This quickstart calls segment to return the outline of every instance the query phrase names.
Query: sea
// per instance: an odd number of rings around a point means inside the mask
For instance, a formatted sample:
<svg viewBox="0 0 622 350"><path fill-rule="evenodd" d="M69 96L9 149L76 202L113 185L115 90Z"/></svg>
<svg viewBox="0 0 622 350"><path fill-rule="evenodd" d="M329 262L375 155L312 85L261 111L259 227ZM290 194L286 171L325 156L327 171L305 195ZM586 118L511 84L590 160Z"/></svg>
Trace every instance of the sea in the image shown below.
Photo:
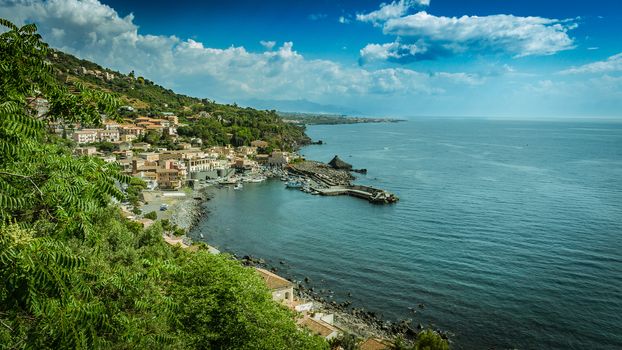
<svg viewBox="0 0 622 350"><path fill-rule="evenodd" d="M206 241L226 252L263 258L282 275L301 282L307 276L313 289L325 291L328 300L352 301L353 306L373 311L390 320L412 319L413 324L420 324L451 332L452 349L622 349L622 121L528 121L467 118L413 118L397 123L309 126L308 135L324 144L305 147L300 152L308 159L329 162L336 154L356 168L367 168L367 175L357 174L357 182L396 192L401 201L392 205L375 205L353 197L322 197L288 189L279 180L244 185L244 190L210 188L213 199L204 204L209 213L190 234L198 240L201 233Z"/></svg>

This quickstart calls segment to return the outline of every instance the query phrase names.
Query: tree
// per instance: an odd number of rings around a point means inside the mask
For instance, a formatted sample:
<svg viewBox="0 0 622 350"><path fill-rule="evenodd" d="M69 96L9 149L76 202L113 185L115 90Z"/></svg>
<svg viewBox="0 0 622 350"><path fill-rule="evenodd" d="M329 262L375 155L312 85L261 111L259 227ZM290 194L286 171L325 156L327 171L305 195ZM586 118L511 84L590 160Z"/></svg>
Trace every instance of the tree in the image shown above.
<svg viewBox="0 0 622 350"><path fill-rule="evenodd" d="M156 220L157 218L157 213L155 211L151 211L151 212L144 214L143 217L152 220Z"/></svg>
<svg viewBox="0 0 622 350"><path fill-rule="evenodd" d="M432 330L428 329L429 330L424 330L419 333L415 342L414 350L449 350L449 345L447 340L443 339L440 334Z"/></svg>
<svg viewBox="0 0 622 350"><path fill-rule="evenodd" d="M120 188L127 184L129 193L143 186L142 181L122 175L118 167L93 157L74 157L66 142L46 132L45 124L50 121L79 122L83 125L100 124L100 112L113 117L118 104L112 96L70 82L67 87L57 80L45 58L48 48L36 31L34 23L20 27L0 18L0 24L8 29L0 35L0 189L0 343L2 348L15 349L180 349L203 348L242 349L322 349L328 346L324 340L297 329L290 312L274 303L261 279L236 261L224 256L214 256L202 250L196 253L168 246L162 239L163 229L158 221L145 231L140 224L123 219L119 209L111 204L111 199L124 200L124 195ZM34 112L32 98L47 98L51 112L41 117Z"/></svg>

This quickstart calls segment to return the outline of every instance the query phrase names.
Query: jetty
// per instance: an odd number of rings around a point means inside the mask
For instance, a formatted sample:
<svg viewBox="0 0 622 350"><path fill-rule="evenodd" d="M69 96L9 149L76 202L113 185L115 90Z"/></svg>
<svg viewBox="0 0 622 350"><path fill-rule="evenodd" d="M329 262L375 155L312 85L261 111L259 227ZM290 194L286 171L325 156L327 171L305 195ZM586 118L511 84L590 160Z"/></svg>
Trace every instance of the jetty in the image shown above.
<svg viewBox="0 0 622 350"><path fill-rule="evenodd" d="M399 198L395 195L386 191L367 186L355 185L348 186L333 186L326 189L317 189L320 195L328 196L347 195L360 198L365 199L372 203L379 204L386 204L398 202Z"/></svg>
<svg viewBox="0 0 622 350"><path fill-rule="evenodd" d="M398 202L399 198L396 195L387 191L368 186L351 184L355 178L349 173L354 170L351 166L335 156L332 161L327 164L314 161L306 161L290 164L287 168L288 173L292 176L302 179L304 184L301 189L305 192L327 196L347 195L363 199L375 204L386 204Z"/></svg>

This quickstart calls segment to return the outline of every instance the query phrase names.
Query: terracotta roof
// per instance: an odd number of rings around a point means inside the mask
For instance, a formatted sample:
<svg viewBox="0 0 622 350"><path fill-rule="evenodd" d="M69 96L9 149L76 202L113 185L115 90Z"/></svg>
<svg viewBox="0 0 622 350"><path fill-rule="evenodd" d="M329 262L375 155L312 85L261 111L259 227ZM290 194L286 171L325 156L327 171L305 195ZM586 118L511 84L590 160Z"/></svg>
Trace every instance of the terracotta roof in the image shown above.
<svg viewBox="0 0 622 350"><path fill-rule="evenodd" d="M323 321L313 319L307 317L302 320L299 324L304 327L310 330L310 331L323 337L327 337L338 330L327 323Z"/></svg>
<svg viewBox="0 0 622 350"><path fill-rule="evenodd" d="M361 343L358 349L363 350L382 350L389 349L390 347L382 341L378 339L370 338Z"/></svg>
<svg viewBox="0 0 622 350"><path fill-rule="evenodd" d="M289 287L293 285L291 282L271 272L264 269L256 268L257 271L260 275L265 281L269 289L273 290L278 289Z"/></svg>

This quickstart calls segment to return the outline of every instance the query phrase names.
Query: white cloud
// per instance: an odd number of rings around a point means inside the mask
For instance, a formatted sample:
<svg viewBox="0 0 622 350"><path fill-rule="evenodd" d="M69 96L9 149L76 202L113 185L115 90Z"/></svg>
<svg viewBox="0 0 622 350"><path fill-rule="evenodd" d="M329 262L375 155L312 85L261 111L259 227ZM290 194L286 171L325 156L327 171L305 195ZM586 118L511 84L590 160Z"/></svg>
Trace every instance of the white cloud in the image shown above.
<svg viewBox="0 0 622 350"><path fill-rule="evenodd" d="M286 42L278 48L273 40L259 42L268 50L264 52L249 52L244 47L212 48L192 39L183 40L175 36L149 35L139 33L132 14L121 18L115 10L94 0L51 0L44 2L25 0L14 2L0 0L0 16L19 23L33 21L37 23L44 38L52 46L123 72L135 70L137 75L141 75L168 87L197 96L228 100L255 98L266 99L299 99L304 98L324 103L373 96L390 96L428 95L442 93L447 85L460 84L471 85L473 80L460 73L447 73L429 74L401 68L370 70L355 66L348 66L328 60L308 59L294 50L292 42Z"/></svg>
<svg viewBox="0 0 622 350"><path fill-rule="evenodd" d="M338 19L338 22L342 24L347 24L351 22L352 21L348 18L344 16L340 16Z"/></svg>
<svg viewBox="0 0 622 350"><path fill-rule="evenodd" d="M517 57L536 55L549 55L575 47L572 40L567 33L578 25L570 20L560 20L537 17L521 17L510 15L472 16L453 17L435 16L422 11L415 14L406 16L395 16L387 19L382 24L384 34L391 35L397 38L394 43L381 45L393 51L385 55L390 59L398 54L400 61L409 61L435 58L465 53L478 54L497 53L501 52ZM405 49L411 48L413 44L419 48L409 55ZM376 59L375 55L364 58L364 60Z"/></svg>
<svg viewBox="0 0 622 350"><path fill-rule="evenodd" d="M616 54L603 61L599 61L568 69L561 72L563 74L597 73L622 72L622 53Z"/></svg>
<svg viewBox="0 0 622 350"><path fill-rule="evenodd" d="M260 43L264 48L268 50L272 50L275 47L276 43L275 41L267 41L262 40Z"/></svg>
<svg viewBox="0 0 622 350"><path fill-rule="evenodd" d="M364 64L371 61L384 61L401 62L410 60L414 57L420 57L427 52L427 48L416 44L401 44L397 42L391 42L393 43L379 44L369 44L360 50L360 63Z"/></svg>
<svg viewBox="0 0 622 350"><path fill-rule="evenodd" d="M355 18L359 21L372 23L376 25L387 20L400 17L404 15L412 8L416 6L428 6L431 0L400 0L398 1L394 1L388 4L383 2L380 6L379 9L366 14L357 14Z"/></svg>

